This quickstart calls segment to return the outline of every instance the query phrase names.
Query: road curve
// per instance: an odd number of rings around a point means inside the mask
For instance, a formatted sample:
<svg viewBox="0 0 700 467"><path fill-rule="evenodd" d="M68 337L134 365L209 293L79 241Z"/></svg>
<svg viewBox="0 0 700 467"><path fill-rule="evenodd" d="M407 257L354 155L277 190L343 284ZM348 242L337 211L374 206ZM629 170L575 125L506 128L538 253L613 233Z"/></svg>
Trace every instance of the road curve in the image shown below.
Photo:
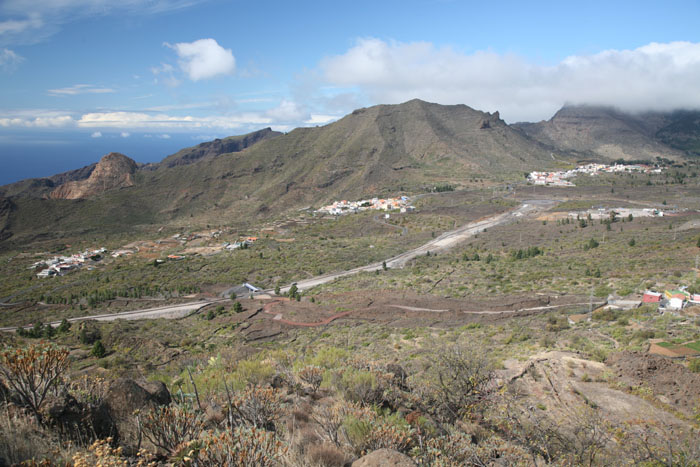
<svg viewBox="0 0 700 467"><path fill-rule="evenodd" d="M528 214L548 208L554 205L557 201L547 200L526 200L517 209L475 222L466 224L454 230L446 232L426 244L385 260L387 268L401 268L416 257L425 255L429 252L433 253L446 250L487 229L522 217ZM308 279L296 282L297 289L303 291L332 281L338 278L356 274L360 272L370 272L379 270L383 268L383 262L376 262L371 264L354 268L349 270L321 275ZM292 284L279 289L282 294L288 292ZM266 290L265 293L269 293L273 290Z"/></svg>
<svg viewBox="0 0 700 467"><path fill-rule="evenodd" d="M111 321L119 319L131 320L142 319L150 319L163 318L172 319L184 317L208 305L223 300L200 300L196 302L174 305L117 313L103 314L68 318L67 321L73 323L87 320L106 321ZM18 326L13 327L0 327L0 331L9 332L17 331ZM54 327L59 325L61 321L55 321L48 324ZM24 328L29 328L33 325L25 325Z"/></svg>

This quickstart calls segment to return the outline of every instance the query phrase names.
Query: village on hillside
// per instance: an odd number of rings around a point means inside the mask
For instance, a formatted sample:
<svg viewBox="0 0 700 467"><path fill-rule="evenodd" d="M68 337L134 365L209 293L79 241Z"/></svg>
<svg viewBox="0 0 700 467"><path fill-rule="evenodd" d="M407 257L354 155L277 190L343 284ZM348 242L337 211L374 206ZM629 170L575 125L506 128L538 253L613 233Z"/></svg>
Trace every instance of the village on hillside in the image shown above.
<svg viewBox="0 0 700 467"><path fill-rule="evenodd" d="M340 201L336 201L329 205L320 208L315 212L334 215L342 215L360 212L368 210L378 210L385 211L398 210L403 213L414 211L415 207L410 204L410 200L406 195L401 197L384 199L376 198L368 199L357 201L350 201L344 200Z"/></svg>
<svg viewBox="0 0 700 467"><path fill-rule="evenodd" d="M29 269L39 270L36 275L41 278L56 276L62 276L81 268L86 264L91 265L101 260L106 250L105 248L98 248L100 249L88 250L69 256L57 256L36 262L29 267Z"/></svg>
<svg viewBox="0 0 700 467"><path fill-rule="evenodd" d="M660 174L663 169L659 167L637 164L617 164L611 165L591 163L566 171L560 171L546 172L534 171L527 175L528 183L536 185L564 186L569 187L576 186L567 179L582 175L595 176L604 173L630 173L635 172L651 174Z"/></svg>

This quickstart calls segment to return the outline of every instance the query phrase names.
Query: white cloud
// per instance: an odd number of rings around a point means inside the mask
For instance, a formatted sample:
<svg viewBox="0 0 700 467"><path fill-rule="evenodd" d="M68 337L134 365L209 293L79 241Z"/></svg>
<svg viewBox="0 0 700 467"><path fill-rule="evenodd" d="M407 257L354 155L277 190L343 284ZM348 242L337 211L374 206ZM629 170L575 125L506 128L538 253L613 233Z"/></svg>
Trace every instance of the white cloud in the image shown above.
<svg viewBox="0 0 700 467"><path fill-rule="evenodd" d="M6 20L0 22L0 35L19 34L31 29L40 29L43 25L43 20L34 12L25 19L18 20L14 19Z"/></svg>
<svg viewBox="0 0 700 467"><path fill-rule="evenodd" d="M268 125L273 122L269 117L256 113L244 113L228 116L205 117L183 116L176 116L163 113L155 114L140 112L99 112L83 114L76 122L79 127L90 128L112 128L141 130L146 129L155 130L160 129L187 130L200 130L204 128L210 128L231 129L246 126Z"/></svg>
<svg viewBox="0 0 700 467"><path fill-rule="evenodd" d="M311 114L310 118L303 123L310 125L324 125L332 122L338 119L338 116L329 115Z"/></svg>
<svg viewBox="0 0 700 467"><path fill-rule="evenodd" d="M157 136L162 139L169 139L172 137L168 134L164 134Z"/></svg>
<svg viewBox="0 0 700 467"><path fill-rule="evenodd" d="M189 43L163 44L171 48L177 53L179 59L178 63L182 71L185 72L192 81L197 81L203 79L207 79L222 75L229 75L233 73L235 69L235 59L230 49L225 49L218 44L214 39L208 38Z"/></svg>
<svg viewBox="0 0 700 467"><path fill-rule="evenodd" d="M267 111L266 113L272 120L280 122L299 122L310 118L308 112L303 109L297 102L291 100L283 99L281 103L276 107Z"/></svg>
<svg viewBox="0 0 700 467"><path fill-rule="evenodd" d="M572 56L553 66L533 64L520 57L481 51L471 54L464 54L447 47L439 48L428 42L401 43L370 38L360 40L344 54L324 59L319 66L327 83L346 88L373 103L396 103L416 98L447 104L463 103L480 110L489 111L499 110L506 121L535 120L548 118L565 103L612 105L628 111L669 110L680 108L700 108L700 43L681 42L653 43L631 50L609 50L594 55Z"/></svg>
<svg viewBox="0 0 700 467"><path fill-rule="evenodd" d="M97 132L93 132L91 135L92 138L100 138L102 137L102 133L99 131L95 131Z"/></svg>
<svg viewBox="0 0 700 467"><path fill-rule="evenodd" d="M31 118L23 117L0 117L0 127L14 127L37 128L58 128L72 126L76 123L71 116L64 115L62 116L40 116Z"/></svg>
<svg viewBox="0 0 700 467"><path fill-rule="evenodd" d="M20 56L13 51L4 47L3 49L0 49L0 68L4 71L9 72L14 71L17 66L25 59Z"/></svg>
<svg viewBox="0 0 700 467"><path fill-rule="evenodd" d="M128 132L121 132L120 135L122 138L126 138L130 137L130 133Z"/></svg>
<svg viewBox="0 0 700 467"><path fill-rule="evenodd" d="M113 14L144 15L154 15L190 7L209 0L121 0L117 2L110 0L1 0L0 5L0 33L0 45L17 44L32 44L46 40L67 24L87 18L108 16Z"/></svg>
<svg viewBox="0 0 700 467"><path fill-rule="evenodd" d="M111 88L100 87L88 84L77 84L72 86L64 88L50 89L47 91L49 95L56 96L65 96L83 94L97 94L112 93L117 92Z"/></svg>

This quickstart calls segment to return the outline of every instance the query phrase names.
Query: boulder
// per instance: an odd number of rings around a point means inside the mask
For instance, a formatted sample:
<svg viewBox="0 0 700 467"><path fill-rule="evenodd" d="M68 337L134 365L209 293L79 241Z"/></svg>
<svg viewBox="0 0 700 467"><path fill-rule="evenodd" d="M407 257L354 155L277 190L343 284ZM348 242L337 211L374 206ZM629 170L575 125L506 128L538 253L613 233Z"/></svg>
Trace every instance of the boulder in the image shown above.
<svg viewBox="0 0 700 467"><path fill-rule="evenodd" d="M407 467L417 467L417 464L408 456L392 449L382 448L369 453L352 463L352 467L382 467L386 466Z"/></svg>
<svg viewBox="0 0 700 467"><path fill-rule="evenodd" d="M138 382L127 378L121 378L114 381L110 386L105 397L105 402L116 424L120 437L121 443L127 453L135 453L139 444L139 434L136 416L137 411L144 412L161 405L168 405L171 401L170 394L166 386L161 382Z"/></svg>
<svg viewBox="0 0 700 467"><path fill-rule="evenodd" d="M156 406L169 404L171 400L169 391L162 382L144 382L140 384L131 379L125 378L116 379L110 386L105 397L106 402L109 407L112 414L119 419L131 416L137 410L149 409Z"/></svg>
<svg viewBox="0 0 700 467"><path fill-rule="evenodd" d="M67 393L49 399L44 410L46 420L55 427L65 436L74 441L83 442L88 439L104 439L108 437L118 440L118 429L106 403L100 401L93 403L80 402L71 395Z"/></svg>

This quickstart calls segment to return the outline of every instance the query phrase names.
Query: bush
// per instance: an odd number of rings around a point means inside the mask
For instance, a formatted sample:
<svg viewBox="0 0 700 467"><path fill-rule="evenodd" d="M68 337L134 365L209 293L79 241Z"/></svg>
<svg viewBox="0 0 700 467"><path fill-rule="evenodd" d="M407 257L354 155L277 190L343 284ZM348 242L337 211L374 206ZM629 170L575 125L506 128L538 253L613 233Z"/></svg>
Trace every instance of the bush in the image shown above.
<svg viewBox="0 0 700 467"><path fill-rule="evenodd" d="M695 373L700 373L700 358L694 358L689 361L689 365L688 366L689 370Z"/></svg>
<svg viewBox="0 0 700 467"><path fill-rule="evenodd" d="M269 387L251 386L241 393L234 395L231 399L228 409L229 422L233 425L244 424L250 426L274 432L276 423L281 418L283 407L283 398L281 392L273 388Z"/></svg>
<svg viewBox="0 0 700 467"><path fill-rule="evenodd" d="M353 448L355 454L359 456L375 450L385 448L403 452L409 451L413 445L413 436L415 429L397 415L386 417L380 417L375 414L360 417L348 416L343 425L349 442Z"/></svg>
<svg viewBox="0 0 700 467"><path fill-rule="evenodd" d="M176 462L176 465L196 465L200 467L236 466L245 467L268 467L281 465L281 458L286 454L287 448L271 433L264 430L248 427L237 427L233 430L217 431L211 431L207 433L202 442L194 442L182 449L181 463ZM187 461L194 458L195 462Z"/></svg>
<svg viewBox="0 0 700 467"><path fill-rule="evenodd" d="M143 434L153 445L169 454L173 454L178 446L182 443L186 443L197 439L203 430L204 424L199 413L194 411L189 405L183 405L172 404L151 409L144 417L141 423Z"/></svg>
<svg viewBox="0 0 700 467"><path fill-rule="evenodd" d="M491 394L493 376L492 365L482 352L475 349L468 349L455 346L441 353L432 367L426 383L426 410L431 411L439 418L450 423L468 416Z"/></svg>
<svg viewBox="0 0 700 467"><path fill-rule="evenodd" d="M346 400L359 403L365 405L382 404L386 400L385 393L392 381L393 375L378 370L349 368L335 375L334 382L339 391L342 392Z"/></svg>
<svg viewBox="0 0 700 467"><path fill-rule="evenodd" d="M105 348L101 341L102 340L97 340L94 344L90 353L94 356L98 358L103 358L106 354L107 353Z"/></svg>
<svg viewBox="0 0 700 467"><path fill-rule="evenodd" d="M318 390L323 380L323 371L319 366L309 365L304 367L299 371L297 375L301 381L309 385L315 394Z"/></svg>
<svg viewBox="0 0 700 467"><path fill-rule="evenodd" d="M0 379L10 391L16 395L22 404L30 410L35 417L37 421L41 421L40 411L51 389L59 383L68 367L68 350L59 348L42 342L21 348L6 348L0 352Z"/></svg>

